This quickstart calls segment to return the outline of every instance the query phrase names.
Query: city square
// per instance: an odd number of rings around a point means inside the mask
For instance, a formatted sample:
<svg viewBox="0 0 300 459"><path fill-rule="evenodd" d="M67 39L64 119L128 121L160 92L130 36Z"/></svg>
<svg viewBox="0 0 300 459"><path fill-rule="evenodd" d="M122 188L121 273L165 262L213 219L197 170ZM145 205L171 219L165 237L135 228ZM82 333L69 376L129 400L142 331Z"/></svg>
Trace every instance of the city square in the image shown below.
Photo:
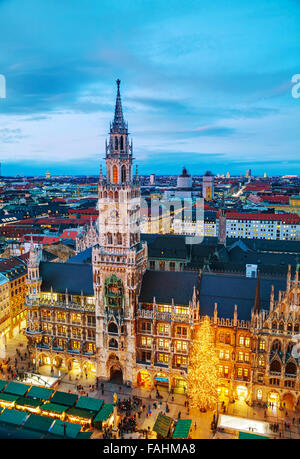
<svg viewBox="0 0 300 459"><path fill-rule="evenodd" d="M220 2L170 0L175 8L160 0L85 2L56 2L29 0L31 8L26 9L19 0L0 1L0 38L4 44L0 62L0 266L0 439L95 439L112 442L104 454L135 454L139 450L122 449L122 441L168 440L177 447L168 454L195 454L193 440L258 439L300 439L300 189L298 112L300 24L300 6L294 1L266 0L243 6L234 0L225 6ZM159 449L147 453L163 454Z"/></svg>

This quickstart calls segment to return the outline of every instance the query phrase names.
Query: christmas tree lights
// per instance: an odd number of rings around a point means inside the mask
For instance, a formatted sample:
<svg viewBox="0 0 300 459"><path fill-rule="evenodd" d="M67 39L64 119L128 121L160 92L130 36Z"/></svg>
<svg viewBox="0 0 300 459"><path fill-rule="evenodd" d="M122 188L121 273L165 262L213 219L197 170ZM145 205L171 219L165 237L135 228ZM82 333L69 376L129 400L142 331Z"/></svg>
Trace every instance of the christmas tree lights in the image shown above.
<svg viewBox="0 0 300 459"><path fill-rule="evenodd" d="M213 334L210 323L209 317L205 316L201 323L201 324L194 329L193 343L190 351L188 377L188 395L191 408L197 408L206 410L215 408L218 400L218 394L217 390L218 384L218 361L213 338Z"/></svg>

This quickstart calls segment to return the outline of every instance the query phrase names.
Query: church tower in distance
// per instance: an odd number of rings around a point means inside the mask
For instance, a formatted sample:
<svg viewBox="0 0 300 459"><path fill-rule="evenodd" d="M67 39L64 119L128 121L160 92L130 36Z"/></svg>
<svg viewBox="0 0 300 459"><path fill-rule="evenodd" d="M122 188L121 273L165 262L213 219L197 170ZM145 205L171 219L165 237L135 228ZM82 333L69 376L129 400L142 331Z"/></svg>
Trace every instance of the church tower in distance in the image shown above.
<svg viewBox="0 0 300 459"><path fill-rule="evenodd" d="M98 381L105 381L112 380L122 382L131 386L136 384L136 313L138 297L147 261L147 245L140 242L140 185L137 173L133 176L132 169L132 145L129 141L128 124L124 121L120 92L120 80L117 80L117 94L114 119L110 126L110 136L109 141L106 145L106 181L103 177L101 168L98 189L98 200L99 220L98 224L99 242L92 248L93 280L96 302L96 372Z"/></svg>

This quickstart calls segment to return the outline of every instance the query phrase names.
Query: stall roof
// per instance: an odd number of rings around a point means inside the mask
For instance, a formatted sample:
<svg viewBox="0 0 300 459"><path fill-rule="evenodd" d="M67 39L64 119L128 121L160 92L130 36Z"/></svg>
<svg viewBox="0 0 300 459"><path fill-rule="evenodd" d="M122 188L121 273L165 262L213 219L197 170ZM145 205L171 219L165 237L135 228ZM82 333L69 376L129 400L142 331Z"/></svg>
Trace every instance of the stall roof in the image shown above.
<svg viewBox="0 0 300 459"><path fill-rule="evenodd" d="M271 439L267 436L263 435L259 435L251 433L243 432L239 432L238 440L239 439Z"/></svg>
<svg viewBox="0 0 300 459"><path fill-rule="evenodd" d="M0 422L10 424L17 426L20 426L24 421L28 415L28 413L12 409L8 409L6 408L0 415Z"/></svg>
<svg viewBox="0 0 300 459"><path fill-rule="evenodd" d="M51 402L71 407L74 405L78 397L78 395L66 392L58 391L56 391L51 399Z"/></svg>
<svg viewBox="0 0 300 459"><path fill-rule="evenodd" d="M114 407L114 405L112 404L105 404L96 416L94 420L94 422L99 422L107 420L113 411Z"/></svg>
<svg viewBox="0 0 300 459"><path fill-rule="evenodd" d="M177 439L187 439L190 429L192 422L192 420L188 419L179 419L177 422L172 438Z"/></svg>
<svg viewBox="0 0 300 459"><path fill-rule="evenodd" d="M104 402L102 399L92 398L94 397L81 396L77 402L75 406L75 408L77 408L84 409L89 411L98 412L101 408Z"/></svg>
<svg viewBox="0 0 300 459"><path fill-rule="evenodd" d="M73 416L78 418L87 419L92 419L95 414L95 412L91 412L91 411L74 407L75 408L71 408L66 412L67 416Z"/></svg>
<svg viewBox="0 0 300 459"><path fill-rule="evenodd" d="M16 405L32 407L36 407L40 406L43 402L43 401L35 399L25 397L21 397L16 400Z"/></svg>
<svg viewBox="0 0 300 459"><path fill-rule="evenodd" d="M1 392L8 383L8 381L4 380L0 380L0 390Z"/></svg>
<svg viewBox="0 0 300 459"><path fill-rule="evenodd" d="M91 431L88 431L84 432L79 432L76 438L77 439L88 439L92 436L93 432Z"/></svg>
<svg viewBox="0 0 300 459"><path fill-rule="evenodd" d="M49 400L54 391L53 389L45 388L37 386L32 386L28 392L26 397L33 398L44 400Z"/></svg>
<svg viewBox="0 0 300 459"><path fill-rule="evenodd" d="M16 401L19 397L18 395L14 395L10 394L0 393L0 402L3 401L12 402Z"/></svg>
<svg viewBox="0 0 300 459"><path fill-rule="evenodd" d="M165 415L159 414L155 422L153 429L159 436L166 438L168 434L173 421L173 419Z"/></svg>
<svg viewBox="0 0 300 459"><path fill-rule="evenodd" d="M25 421L24 428L27 429L40 432L48 432L50 427L53 423L53 419L52 419L42 416L35 414L30 414L29 418Z"/></svg>
<svg viewBox="0 0 300 459"><path fill-rule="evenodd" d="M49 402L47 402L41 406L41 411L45 411L52 412L60 414L65 412L67 408L65 405L60 405L55 403Z"/></svg>
<svg viewBox="0 0 300 459"><path fill-rule="evenodd" d="M56 420L52 427L51 428L50 433L59 436L59 437L76 438L79 432L80 432L81 426L77 424L73 424L68 422L64 422L60 420ZM66 426L65 428L63 427Z"/></svg>
<svg viewBox="0 0 300 459"><path fill-rule="evenodd" d="M28 385L21 383L13 382L9 382L7 386L3 391L5 393L7 393L15 395L24 396L30 387L30 385Z"/></svg>

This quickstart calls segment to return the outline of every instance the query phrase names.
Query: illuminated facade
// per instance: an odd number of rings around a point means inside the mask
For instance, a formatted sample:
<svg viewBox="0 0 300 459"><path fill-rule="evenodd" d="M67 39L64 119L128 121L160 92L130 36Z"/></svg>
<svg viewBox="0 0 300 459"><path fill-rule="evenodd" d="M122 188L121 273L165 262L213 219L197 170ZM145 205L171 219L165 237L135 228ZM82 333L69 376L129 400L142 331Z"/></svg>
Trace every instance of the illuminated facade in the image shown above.
<svg viewBox="0 0 300 459"><path fill-rule="evenodd" d="M170 390L184 393L187 387L188 357L194 329L199 321L199 315L203 314L199 300L202 273L175 269L175 261L170 261L170 270L147 270L147 244L140 241L140 188L138 174L132 174L132 143L128 143L128 125L124 122L118 80L118 87L114 121L111 125L109 141L106 145L106 179L100 174L98 189L98 228L90 225L89 234L80 250L91 248L91 263L59 263L41 262L38 250L32 244L28 263L27 334L32 361L38 366L45 364L65 370L76 369L90 372L100 381L117 380L131 386L139 385L145 387L165 386ZM224 318L221 297L219 309L216 305L211 319L218 356L219 390L220 400L242 399L250 403L258 401L275 401L279 407L285 400L297 407L299 386L298 363L291 355L291 339L299 332L300 314L298 273L292 283L289 272L286 292L275 301L272 290L269 311L260 310L258 277L257 294L248 320L238 320L238 304L232 319ZM226 219L224 215L222 244L226 241Z"/></svg>

